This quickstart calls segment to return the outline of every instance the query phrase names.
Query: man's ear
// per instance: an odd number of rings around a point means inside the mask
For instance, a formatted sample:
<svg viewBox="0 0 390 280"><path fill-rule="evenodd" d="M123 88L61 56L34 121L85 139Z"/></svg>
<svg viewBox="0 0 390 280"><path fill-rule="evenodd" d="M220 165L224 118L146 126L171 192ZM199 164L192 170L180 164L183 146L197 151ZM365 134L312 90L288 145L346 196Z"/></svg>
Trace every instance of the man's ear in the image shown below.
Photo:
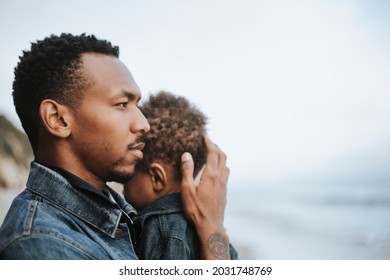
<svg viewBox="0 0 390 280"><path fill-rule="evenodd" d="M167 176L166 172L164 168L161 164L154 162L150 164L149 171L149 175L151 176L151 180L153 185L153 191L157 193L163 191L167 183Z"/></svg>
<svg viewBox="0 0 390 280"><path fill-rule="evenodd" d="M56 136L60 138L64 138L68 137L71 133L70 124L70 113L68 107L50 99L46 99L41 102L39 111L43 126L49 133Z"/></svg>

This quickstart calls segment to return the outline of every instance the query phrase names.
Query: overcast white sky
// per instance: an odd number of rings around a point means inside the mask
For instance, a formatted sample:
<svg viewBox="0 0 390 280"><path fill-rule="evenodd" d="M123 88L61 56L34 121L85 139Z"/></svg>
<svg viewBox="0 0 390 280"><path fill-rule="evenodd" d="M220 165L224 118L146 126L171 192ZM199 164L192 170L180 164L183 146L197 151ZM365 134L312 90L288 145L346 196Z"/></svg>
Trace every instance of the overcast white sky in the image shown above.
<svg viewBox="0 0 390 280"><path fill-rule="evenodd" d="M13 106L11 95L14 68L23 49L28 49L31 42L53 33L92 33L121 47L121 58L131 71L146 98L148 93L163 89L189 98L209 116L209 136L228 154L232 182L243 181L258 182L304 180L318 183L332 180L390 184L390 2L385 0L329 1L208 0L187 1L179 0L151 1L74 1L25 1L0 1L1 66L0 71L0 112L19 125Z"/></svg>

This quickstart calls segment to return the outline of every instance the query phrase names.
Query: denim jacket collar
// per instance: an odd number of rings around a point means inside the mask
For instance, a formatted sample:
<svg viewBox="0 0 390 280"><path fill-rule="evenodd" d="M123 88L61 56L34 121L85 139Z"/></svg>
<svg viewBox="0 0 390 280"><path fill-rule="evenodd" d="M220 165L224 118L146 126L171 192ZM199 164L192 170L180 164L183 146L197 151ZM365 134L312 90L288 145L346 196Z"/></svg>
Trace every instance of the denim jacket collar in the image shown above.
<svg viewBox="0 0 390 280"><path fill-rule="evenodd" d="M27 188L39 196L50 201L54 204L90 224L111 237L115 237L115 233L120 221L123 212L130 216L136 213L135 209L125 201L122 197L109 187L107 189L113 197L117 203L114 202L109 199L76 187L71 186L67 180L62 176L54 171L36 162L32 162L30 174L27 183Z"/></svg>

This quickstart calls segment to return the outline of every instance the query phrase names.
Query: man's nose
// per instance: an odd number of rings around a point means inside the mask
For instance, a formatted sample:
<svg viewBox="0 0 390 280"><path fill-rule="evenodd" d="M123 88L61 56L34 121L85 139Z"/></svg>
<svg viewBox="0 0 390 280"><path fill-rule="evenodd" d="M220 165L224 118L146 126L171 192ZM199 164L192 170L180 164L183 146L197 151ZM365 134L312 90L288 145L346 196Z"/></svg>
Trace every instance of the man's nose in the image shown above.
<svg viewBox="0 0 390 280"><path fill-rule="evenodd" d="M130 128L131 132L136 133L141 133L143 134L149 131L150 130L150 126L147 120L140 110L138 109L135 115L133 120L131 122L131 126Z"/></svg>

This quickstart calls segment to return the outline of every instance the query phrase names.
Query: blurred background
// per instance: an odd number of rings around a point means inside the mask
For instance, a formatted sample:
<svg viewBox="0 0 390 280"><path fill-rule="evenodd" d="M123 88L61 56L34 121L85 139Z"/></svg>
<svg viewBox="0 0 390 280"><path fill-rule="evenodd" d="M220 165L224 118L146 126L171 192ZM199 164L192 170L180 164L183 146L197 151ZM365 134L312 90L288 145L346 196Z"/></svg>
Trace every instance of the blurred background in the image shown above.
<svg viewBox="0 0 390 280"><path fill-rule="evenodd" d="M242 259L390 259L390 2L385 0L315 0L277 1L257 0L164 0L133 1L129 0L6 1L0 0L1 69L0 78L0 223L4 217L13 197L23 189L32 155L29 145L13 107L12 94L13 71L23 50L29 49L30 43L54 33L68 32L78 34L85 32L110 41L120 47L121 59L129 68L142 91L144 100L151 93L162 90L187 97L209 117L208 134L228 155L228 164L231 170L225 226Z"/></svg>

